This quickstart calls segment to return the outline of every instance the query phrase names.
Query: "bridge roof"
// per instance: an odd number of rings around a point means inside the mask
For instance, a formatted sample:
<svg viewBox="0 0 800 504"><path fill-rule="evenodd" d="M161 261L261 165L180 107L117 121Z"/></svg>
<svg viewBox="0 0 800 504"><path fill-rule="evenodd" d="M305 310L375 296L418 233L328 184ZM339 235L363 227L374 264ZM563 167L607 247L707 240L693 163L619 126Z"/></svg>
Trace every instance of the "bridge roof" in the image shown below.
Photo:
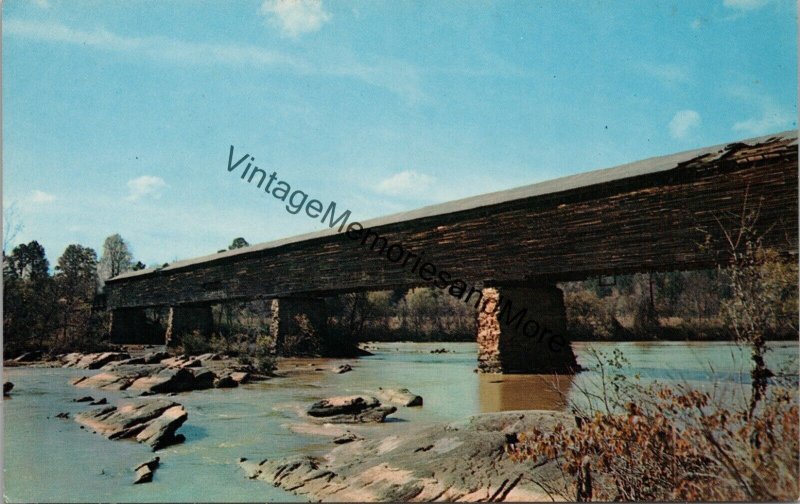
<svg viewBox="0 0 800 504"><path fill-rule="evenodd" d="M753 146L772 140L791 141L789 145L797 146L798 130L790 130L784 132L657 157L617 166L563 177L506 190L479 195L423 207L409 211L397 213L360 222L366 228L375 228L391 224L450 214L483 207L489 207L513 201L538 197L635 177L667 171L687 162L700 158L710 162L724 156L732 147L743 144ZM143 276L159 271L170 271L238 256L243 256L296 243L340 234L335 228L327 228L322 230L293 236L218 253L174 262L163 268L152 268L124 273L106 281L109 282Z"/></svg>

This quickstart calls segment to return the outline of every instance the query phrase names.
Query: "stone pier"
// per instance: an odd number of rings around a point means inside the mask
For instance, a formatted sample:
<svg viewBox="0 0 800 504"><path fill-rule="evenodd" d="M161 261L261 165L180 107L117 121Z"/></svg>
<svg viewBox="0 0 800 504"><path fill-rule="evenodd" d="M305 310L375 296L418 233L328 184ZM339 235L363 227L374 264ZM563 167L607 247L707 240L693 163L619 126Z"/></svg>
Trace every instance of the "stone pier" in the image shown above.
<svg viewBox="0 0 800 504"><path fill-rule="evenodd" d="M327 320L327 310L324 299L311 297L289 297L271 300L271 306L272 318L270 324L270 333L274 342L274 348L277 353L296 355L319 355L323 349L324 336Z"/></svg>
<svg viewBox="0 0 800 504"><path fill-rule="evenodd" d="M480 372L499 373L571 373L579 369L566 330L566 314L562 291L554 285L536 285L525 287L509 287L495 286L482 289L477 319L477 341L479 345L478 368Z"/></svg>
<svg viewBox="0 0 800 504"><path fill-rule="evenodd" d="M167 326L165 338L167 346L175 346L180 344L180 338L183 334L190 333L196 330L202 334L210 338L213 330L213 319L211 305L187 305L170 307L167 322Z"/></svg>

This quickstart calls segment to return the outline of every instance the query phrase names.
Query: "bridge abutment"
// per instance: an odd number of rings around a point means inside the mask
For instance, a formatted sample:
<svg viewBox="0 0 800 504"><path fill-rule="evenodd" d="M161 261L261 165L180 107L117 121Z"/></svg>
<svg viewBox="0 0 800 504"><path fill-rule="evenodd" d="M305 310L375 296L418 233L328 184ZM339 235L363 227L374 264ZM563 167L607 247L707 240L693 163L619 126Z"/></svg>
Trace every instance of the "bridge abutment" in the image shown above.
<svg viewBox="0 0 800 504"><path fill-rule="evenodd" d="M165 337L166 345L171 346L176 346L180 343L180 339L183 334L199 331L201 335L210 337L213 330L213 319L212 310L210 305L192 305L188 306L174 306L169 308L166 333Z"/></svg>
<svg viewBox="0 0 800 504"><path fill-rule="evenodd" d="M271 306L272 318L270 324L270 333L274 342L274 348L277 353L296 355L317 355L322 352L323 340L327 322L327 308L323 298L307 297L285 297L271 300Z"/></svg>
<svg viewBox="0 0 800 504"><path fill-rule="evenodd" d="M477 316L477 340L479 345L478 368L480 372L495 373L571 373L579 369L566 330L566 313L562 291L554 285L535 285L523 287L509 287L495 286L482 289L482 297Z"/></svg>

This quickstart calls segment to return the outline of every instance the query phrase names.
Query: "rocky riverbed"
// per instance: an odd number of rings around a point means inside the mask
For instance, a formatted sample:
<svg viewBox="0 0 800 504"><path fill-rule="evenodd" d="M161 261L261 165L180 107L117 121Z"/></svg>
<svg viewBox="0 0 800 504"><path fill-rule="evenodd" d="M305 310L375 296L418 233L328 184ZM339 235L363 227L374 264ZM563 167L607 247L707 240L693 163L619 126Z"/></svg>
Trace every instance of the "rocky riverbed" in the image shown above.
<svg viewBox="0 0 800 504"><path fill-rule="evenodd" d="M353 435L349 441L340 444L322 456L302 456L253 460L241 458L239 462L247 478L268 483L314 500L355 501L550 501L565 483L562 473L555 463L542 461L514 462L507 454L508 447L516 442L517 434L536 427L545 430L559 421L568 422L572 417L551 412L526 411L478 415L465 422L441 424L422 429L410 429L402 433L365 439Z"/></svg>

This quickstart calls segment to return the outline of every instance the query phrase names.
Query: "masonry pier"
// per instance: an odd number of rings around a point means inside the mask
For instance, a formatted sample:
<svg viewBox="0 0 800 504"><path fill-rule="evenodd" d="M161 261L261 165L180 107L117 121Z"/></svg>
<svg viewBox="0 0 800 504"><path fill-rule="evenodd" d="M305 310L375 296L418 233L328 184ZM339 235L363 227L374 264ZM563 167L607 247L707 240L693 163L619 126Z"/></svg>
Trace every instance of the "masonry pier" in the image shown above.
<svg viewBox="0 0 800 504"><path fill-rule="evenodd" d="M566 324L566 314L562 291L552 283L520 287L495 286L482 289L482 302L477 314L478 370L482 372L503 373L554 373L573 372L579 368L568 338Z"/></svg>

